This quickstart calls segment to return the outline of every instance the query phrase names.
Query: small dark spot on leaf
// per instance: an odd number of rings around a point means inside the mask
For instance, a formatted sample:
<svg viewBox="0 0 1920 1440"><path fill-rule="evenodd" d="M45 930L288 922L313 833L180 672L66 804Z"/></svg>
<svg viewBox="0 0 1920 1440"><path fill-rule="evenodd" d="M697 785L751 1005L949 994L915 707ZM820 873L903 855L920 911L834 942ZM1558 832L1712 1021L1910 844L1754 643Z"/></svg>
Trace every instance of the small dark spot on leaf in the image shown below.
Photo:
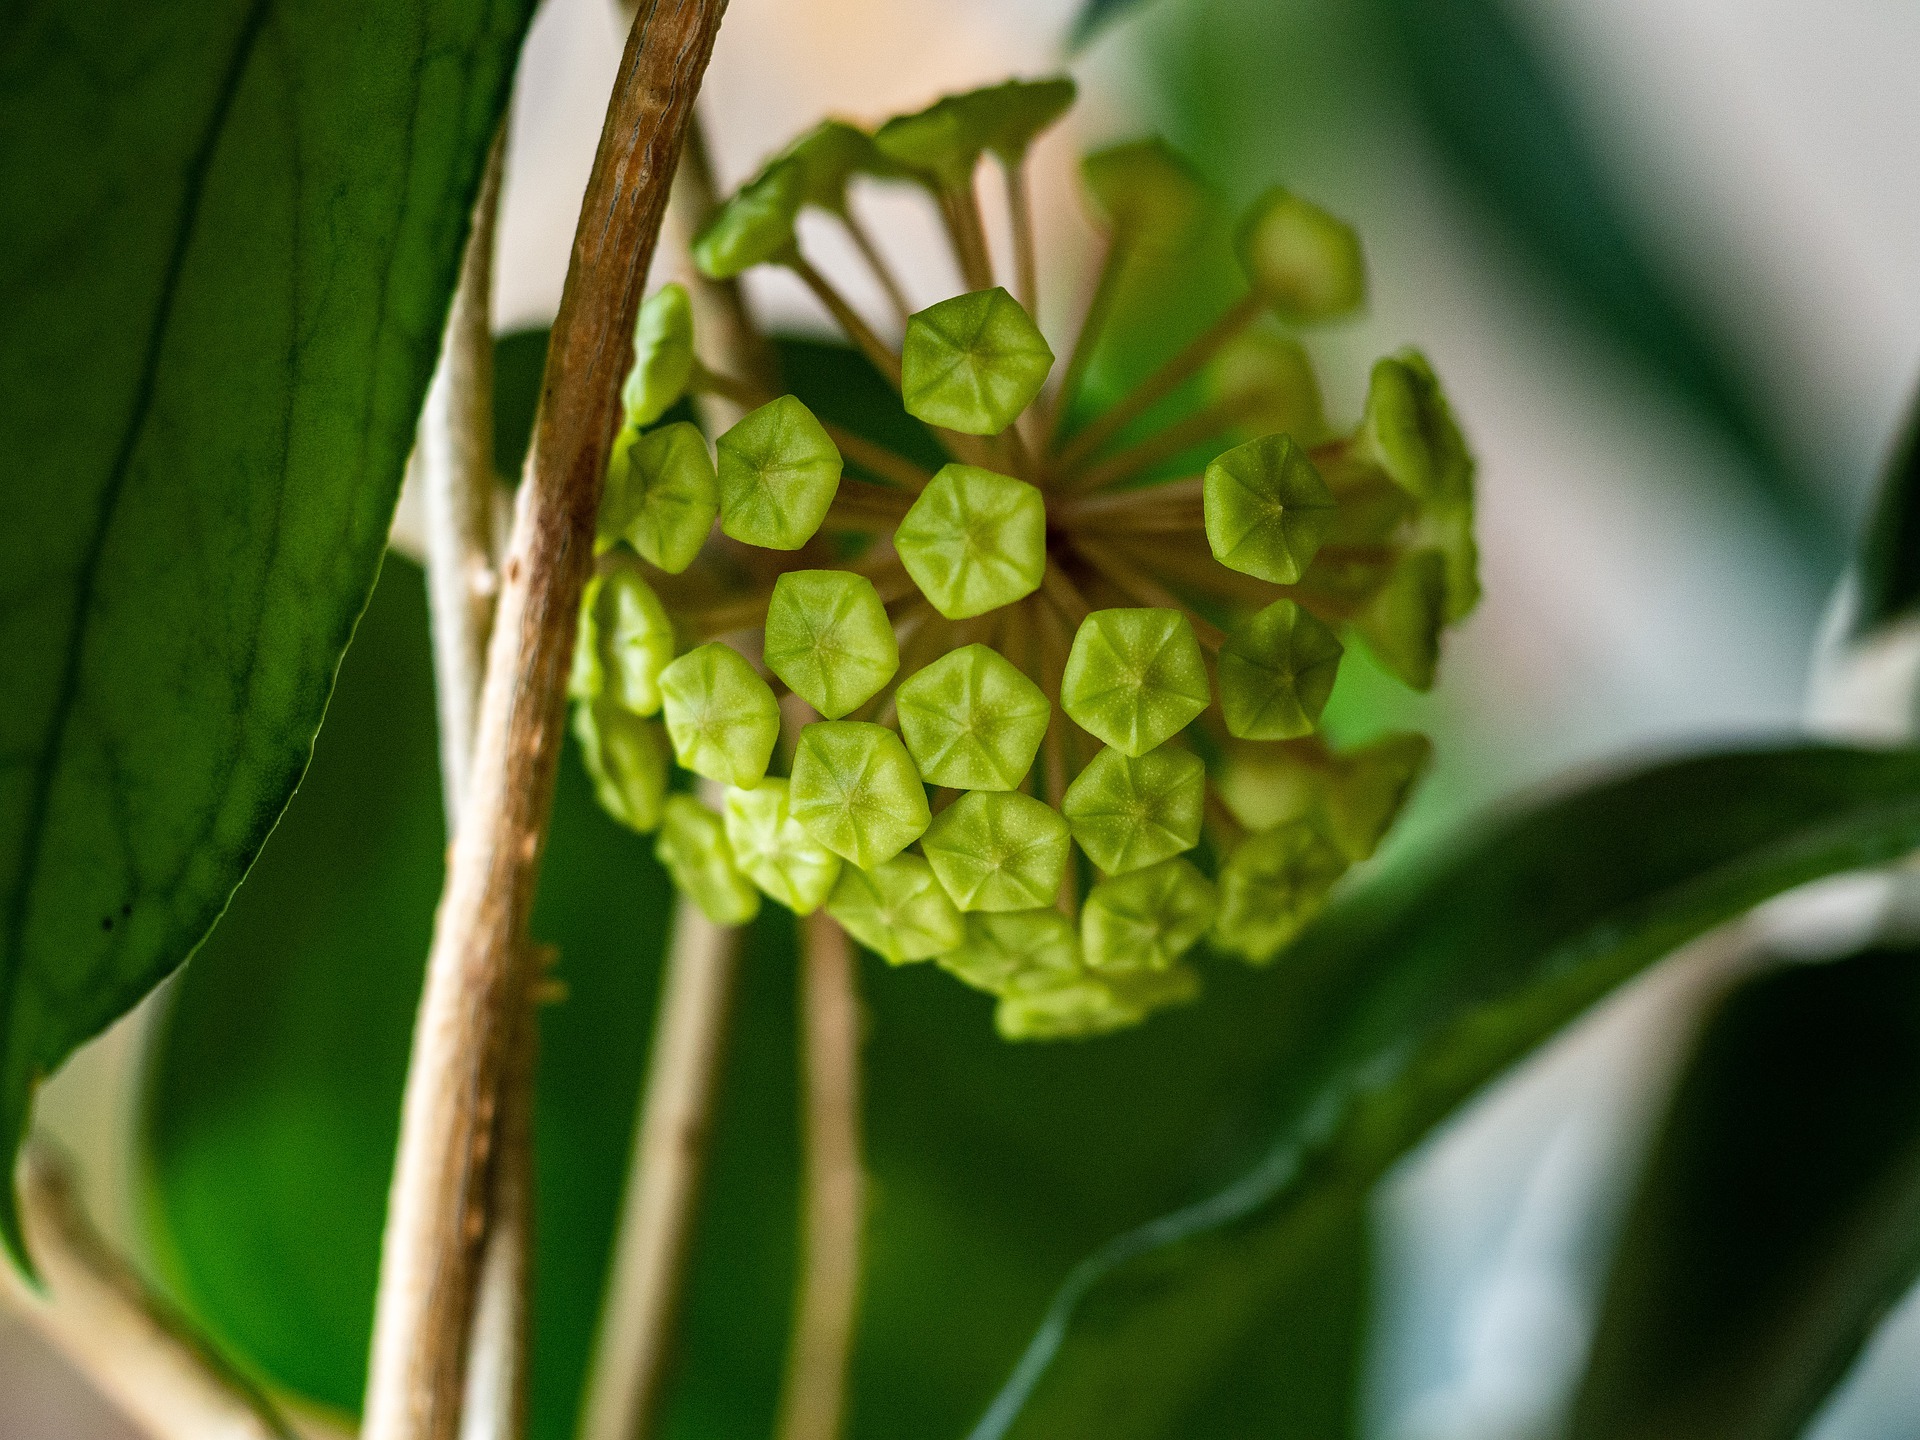
<svg viewBox="0 0 1920 1440"><path fill-rule="evenodd" d="M122 905L120 913L123 918L130 917L133 908L130 902L126 902Z"/></svg>
<svg viewBox="0 0 1920 1440"><path fill-rule="evenodd" d="M107 916L102 918L101 924L103 931L111 931L114 923L112 916Z"/></svg>

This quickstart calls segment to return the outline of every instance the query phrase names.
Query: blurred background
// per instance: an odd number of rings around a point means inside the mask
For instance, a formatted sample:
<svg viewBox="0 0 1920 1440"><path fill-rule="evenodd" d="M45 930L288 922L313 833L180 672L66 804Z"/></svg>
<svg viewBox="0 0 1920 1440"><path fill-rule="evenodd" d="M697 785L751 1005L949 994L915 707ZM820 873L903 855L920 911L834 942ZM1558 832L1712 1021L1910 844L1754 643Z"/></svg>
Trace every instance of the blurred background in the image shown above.
<svg viewBox="0 0 1920 1440"><path fill-rule="evenodd" d="M1623 757L1800 726L1816 637L1920 368L1919 8L1899 0L1163 0L1111 5L1077 50L1086 0L732 0L702 105L722 183L736 182L823 112L878 119L950 89L1067 66L1081 82L1082 103L1037 150L1046 326L1067 321L1095 255L1072 177L1085 149L1157 129L1235 200L1281 181L1355 221L1368 245L1374 297L1365 320L1314 342L1335 420L1356 415L1372 357L1417 342L1443 377L1480 462L1481 608L1451 642L1437 693L1417 699L1349 664L1331 714L1337 735L1412 725L1434 734L1440 759L1395 847L1414 852L1502 796ZM1734 962L1712 937L1650 975L1454 1119L1378 1195L1368 1428L1392 1440L1552 1437L1580 1368L1631 1168L1700 1013ZM623 32L608 0L546 0L521 65L501 234L496 329L518 332L550 321ZM42 1117L82 1159L92 1207L110 1231L159 1250L161 1267L206 1311L218 1282L190 1274L193 1226L226 1224L167 1163L190 1148L139 1088L171 1055L221 1063L218 1025L173 1032L155 1061L149 1012L102 1038L47 1089ZM1920 1302L1897 1310L1816 1429L1818 1440L1865 1440L1920 1431ZM0 1434L79 1440L127 1433L79 1381L0 1313ZM903 200L872 195L876 226L910 248L908 277L940 286L931 223ZM752 300L772 325L825 331L799 286L753 276ZM342 1031L312 1066L344 1065L376 1106L398 1083ZM1796 909L1817 950L1854 910L1832 891ZM300 1335L264 1340L230 1307L214 1321L265 1364ZM783 1286L763 1277L732 1293L741 1306L762 1293L775 1348L785 1319ZM675 1434L733 1435L725 1408L677 1410ZM378 1134L364 1145L364 1190L384 1191ZM157 1126L158 1165L134 1163L141 1126ZM404 1020L418 976L397 976L389 1009ZM350 1378L314 1372L309 1393L351 1392ZM773 1270L790 1261L791 1232L771 1242ZM341 1292L342 1333L351 1334L359 1298ZM632 1100L631 1056L609 1086ZM381 643L372 614L353 655ZM978 1391L953 1380L957 1415ZM220 964L212 944L186 982ZM1082 1253L1107 1233L1088 1218Z"/></svg>

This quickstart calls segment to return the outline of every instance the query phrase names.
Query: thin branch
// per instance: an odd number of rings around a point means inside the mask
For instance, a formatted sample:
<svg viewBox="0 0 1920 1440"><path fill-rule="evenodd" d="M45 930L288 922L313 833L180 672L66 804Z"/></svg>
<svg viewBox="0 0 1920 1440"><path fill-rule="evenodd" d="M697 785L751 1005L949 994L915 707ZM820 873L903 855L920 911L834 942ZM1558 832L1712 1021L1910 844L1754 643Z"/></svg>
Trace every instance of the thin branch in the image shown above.
<svg viewBox="0 0 1920 1440"><path fill-rule="evenodd" d="M640 1118L625 1186L625 1198L596 1339L580 1431L581 1440L639 1440L651 1430L663 1389L719 1080L737 961L739 931L715 925L684 896L677 905L672 944L667 953Z"/></svg>
<svg viewBox="0 0 1920 1440"><path fill-rule="evenodd" d="M1022 162L1002 164L1010 219L1015 279L1015 297L1038 324L1037 268L1033 212L1026 165Z"/></svg>
<svg viewBox="0 0 1920 1440"><path fill-rule="evenodd" d="M296 1440L297 1432L260 1391L222 1361L188 1321L116 1255L87 1219L66 1168L43 1143L30 1142L22 1154L19 1179L22 1219L30 1249L40 1268L44 1290L32 1291L10 1265L0 1265L0 1295L137 1427L156 1440Z"/></svg>
<svg viewBox="0 0 1920 1440"><path fill-rule="evenodd" d="M977 291L992 287L994 280L984 224L974 186L974 178L970 176L966 184L951 191L943 191L943 208L948 211L950 228L961 262L963 274L969 290Z"/></svg>
<svg viewBox="0 0 1920 1440"><path fill-rule="evenodd" d="M457 1427L476 1274L490 1114L525 986L526 924L536 885L564 723L564 689L605 464L614 434L636 315L681 144L723 7L722 0L654 0L629 39L591 176L547 363L530 473L522 487L489 654L471 770L439 911L412 1051L382 1256L366 1405L365 1440L450 1440Z"/></svg>
<svg viewBox="0 0 1920 1440"><path fill-rule="evenodd" d="M897 391L901 384L901 361L824 275L795 252L786 263L816 296L842 330L867 357Z"/></svg>
<svg viewBox="0 0 1920 1440"><path fill-rule="evenodd" d="M1174 609L1187 617L1201 645L1207 650L1216 651L1226 642L1226 633L1194 610L1145 569L1134 564L1116 551L1097 541L1083 537L1076 537L1075 548L1106 580L1141 606Z"/></svg>
<svg viewBox="0 0 1920 1440"><path fill-rule="evenodd" d="M870 230L849 205L839 216L854 244L885 293L898 320L904 327L913 312L900 279L879 248Z"/></svg>
<svg viewBox="0 0 1920 1440"><path fill-rule="evenodd" d="M1255 401L1249 398L1216 402L1059 481L1059 488L1071 494L1091 494L1139 474L1199 444L1222 435L1251 411Z"/></svg>
<svg viewBox="0 0 1920 1440"><path fill-rule="evenodd" d="M1196 373L1224 347L1260 317L1264 307L1258 297L1250 295L1233 305L1217 322L1163 364L1112 407L1078 433L1058 451L1056 472L1071 472L1092 457L1128 425Z"/></svg>
<svg viewBox="0 0 1920 1440"><path fill-rule="evenodd" d="M1045 430L1049 445L1056 444L1063 430L1112 308L1129 246L1125 233L1117 231L1110 235L1065 368L1052 396L1050 415Z"/></svg>
<svg viewBox="0 0 1920 1440"><path fill-rule="evenodd" d="M801 1283L776 1431L781 1440L838 1440L844 1422L846 1377L857 1314L864 1214L864 1179L861 1162L858 999L854 956L845 930L822 911L806 919L802 960L804 1191Z"/></svg>

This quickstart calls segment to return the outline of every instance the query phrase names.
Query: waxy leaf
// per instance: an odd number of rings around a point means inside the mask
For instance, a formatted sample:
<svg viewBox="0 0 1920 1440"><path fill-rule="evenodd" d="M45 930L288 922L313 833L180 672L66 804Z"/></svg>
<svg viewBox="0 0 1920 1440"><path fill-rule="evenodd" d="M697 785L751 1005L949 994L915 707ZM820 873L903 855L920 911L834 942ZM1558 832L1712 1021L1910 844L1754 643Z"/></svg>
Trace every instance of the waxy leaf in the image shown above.
<svg viewBox="0 0 1920 1440"><path fill-rule="evenodd" d="M642 429L652 425L685 395L694 367L692 302L683 286L671 281L643 302L637 314L634 345L635 363L624 385L622 396L626 426Z"/></svg>
<svg viewBox="0 0 1920 1440"><path fill-rule="evenodd" d="M963 919L925 859L908 854L886 860L869 869L845 866L828 902L828 911L855 939L895 965L929 959L959 945L964 935Z"/></svg>
<svg viewBox="0 0 1920 1440"><path fill-rule="evenodd" d="M898 669L899 655L895 631L870 580L849 572L829 570L788 571L775 582L764 628L764 656L769 667L794 691L828 719L836 719L859 707L884 687Z"/></svg>
<svg viewBox="0 0 1920 1440"><path fill-rule="evenodd" d="M766 681L739 652L720 642L708 642L674 661L660 676L666 726L680 765L708 779L731 786L751 786L764 777L780 727L779 705Z"/></svg>
<svg viewBox="0 0 1920 1440"><path fill-rule="evenodd" d="M1021 911L1048 905L1058 894L1072 844L1065 819L1042 801L1015 791L975 791L964 795L933 819L920 844L937 877L957 906L964 911Z"/></svg>
<svg viewBox="0 0 1920 1440"><path fill-rule="evenodd" d="M1287 435L1269 435L1229 450L1209 464L1203 478L1204 522L1212 555L1228 568L1280 585L1298 582L1336 520L1335 501L1324 480L1299 446Z"/></svg>
<svg viewBox="0 0 1920 1440"><path fill-rule="evenodd" d="M895 697L903 738L924 779L931 784L963 789L1010 790L1018 788L1030 770L1049 723L1051 707L1037 685L996 650L975 643L949 653L901 683Z"/></svg>
<svg viewBox="0 0 1920 1440"><path fill-rule="evenodd" d="M604 553L623 540L650 563L670 573L681 573L691 564L708 537L719 508L719 488L704 436L692 422L680 421L644 433L629 427L621 431L611 451L599 518L596 548Z"/></svg>
<svg viewBox="0 0 1920 1440"><path fill-rule="evenodd" d="M1283 599L1263 608L1237 626L1219 651L1218 674L1222 712L1230 734L1243 739L1285 740L1313 732L1335 684L1343 648L1332 630L1293 601Z"/></svg>
<svg viewBox="0 0 1920 1440"><path fill-rule="evenodd" d="M864 722L830 721L812 724L802 730L793 767L789 801L791 813L818 843L862 869L871 869L894 857L923 833L932 817L921 779L898 736L884 727Z"/></svg>
<svg viewBox="0 0 1920 1440"><path fill-rule="evenodd" d="M1123 873L1173 858L1198 844L1205 807L1206 768L1197 755L1165 744L1136 758L1111 748L1103 748L1066 789L1061 806L1076 841L1094 864L1109 875Z"/></svg>
<svg viewBox="0 0 1920 1440"><path fill-rule="evenodd" d="M1079 626L1063 674L1061 704L1079 726L1124 754L1137 757L1165 742L1208 708L1211 696L1204 660L1189 621L1175 610L1152 608L1093 611Z"/></svg>
<svg viewBox="0 0 1920 1440"><path fill-rule="evenodd" d="M902 353L902 400L908 413L928 423L970 435L997 435L1007 428L1039 394L1055 358L1041 331L1018 302L1000 286L947 299L910 317Z"/></svg>
<svg viewBox="0 0 1920 1440"><path fill-rule="evenodd" d="M1256 294L1285 322L1305 324L1340 318L1358 309L1366 299L1365 265L1358 237L1353 228L1316 206L1277 187L1258 198L1239 228L1238 243L1242 265Z"/></svg>
<svg viewBox="0 0 1920 1440"><path fill-rule="evenodd" d="M747 414L716 442L721 528L726 535L747 544L778 550L797 550L816 534L837 492L843 459L822 425L799 399L786 394Z"/></svg>
<svg viewBox="0 0 1920 1440"><path fill-rule="evenodd" d="M968 619L1022 599L1040 587L1047 563L1045 503L1038 489L1026 482L980 468L956 463L943 466L902 518L892 540L909 574L938 611L948 619Z"/></svg>
<svg viewBox="0 0 1920 1440"><path fill-rule="evenodd" d="M752 919L760 908L760 893L736 868L722 819L691 795L674 794L667 798L655 845L655 857L666 867L674 882L717 925L743 924Z"/></svg>
<svg viewBox="0 0 1920 1440"><path fill-rule="evenodd" d="M259 850L305 768L341 655L375 580L483 170L532 5L522 0L479 6L365 2L291 8L233 1L180 8L12 7L0 30L7 122L1 127L0 444L10 479L0 549L0 1111L0 1174L8 1175L36 1084L78 1045L124 1013L200 943ZM11 1184L0 1187L0 1243L20 1255Z"/></svg>
<svg viewBox="0 0 1920 1440"><path fill-rule="evenodd" d="M1266 1355L1290 1306L1312 1305L1313 1266L1331 1217L1362 1207L1373 1184L1463 1101L1614 988L1701 931L1810 878L1905 856L1920 840L1920 754L1799 746L1692 758L1649 767L1510 810L1414 874L1384 875L1334 904L1263 978L1257 1002L1273 1057L1261 1080L1278 1106L1266 1159L1226 1190L1114 1240L1079 1268L972 1440L1060 1435L1096 1414L1106 1440L1198 1433L1183 1423L1193 1413L1234 1414L1265 1395Z"/></svg>

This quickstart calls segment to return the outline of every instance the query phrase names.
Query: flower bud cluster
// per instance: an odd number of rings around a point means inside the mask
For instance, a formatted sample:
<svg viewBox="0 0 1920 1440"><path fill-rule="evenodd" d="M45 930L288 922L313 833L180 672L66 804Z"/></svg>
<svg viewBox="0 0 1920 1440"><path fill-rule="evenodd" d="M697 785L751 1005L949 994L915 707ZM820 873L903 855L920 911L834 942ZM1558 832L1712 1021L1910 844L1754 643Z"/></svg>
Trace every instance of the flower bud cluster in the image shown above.
<svg viewBox="0 0 1920 1440"><path fill-rule="evenodd" d="M1064 366L1031 316L1036 277L1023 171L1028 147L1074 98L1070 81L1016 81L947 99L869 130L831 120L799 139L722 205L693 244L697 265L716 280L770 264L796 272L952 460L935 472L697 359L689 296L670 284L643 305L599 522L598 568L583 601L571 690L582 753L607 812L647 833L677 886L721 924L750 920L765 897L802 915L823 906L860 942L896 965L930 960L997 999L998 1029L1009 1038L1085 1036L1124 1027L1199 993L1198 947L1264 966L1281 955L1349 868L1373 853L1428 759L1427 741L1406 734L1337 752L1317 732L1347 646L1357 640L1408 686L1431 685L1443 630L1476 602L1472 461L1431 366L1414 351L1377 362L1359 423L1343 434L1328 426L1300 331L1347 316L1365 301L1365 267L1354 231L1312 203L1277 188L1256 200L1236 231L1246 294L1133 391L1091 419L1076 410L1089 357L1134 265L1185 247L1214 214L1213 198L1181 158L1155 139L1114 147L1086 160L1083 181L1109 249ZM917 187L945 224L966 291L914 310L855 206L854 181ZM843 226L897 310L897 344L805 257L796 220L809 207ZM998 285L975 191L989 156L1008 186L1015 294ZM687 393L720 395L746 412L711 443L691 422L661 422ZM722 787L717 809L672 783L676 768Z"/></svg>

